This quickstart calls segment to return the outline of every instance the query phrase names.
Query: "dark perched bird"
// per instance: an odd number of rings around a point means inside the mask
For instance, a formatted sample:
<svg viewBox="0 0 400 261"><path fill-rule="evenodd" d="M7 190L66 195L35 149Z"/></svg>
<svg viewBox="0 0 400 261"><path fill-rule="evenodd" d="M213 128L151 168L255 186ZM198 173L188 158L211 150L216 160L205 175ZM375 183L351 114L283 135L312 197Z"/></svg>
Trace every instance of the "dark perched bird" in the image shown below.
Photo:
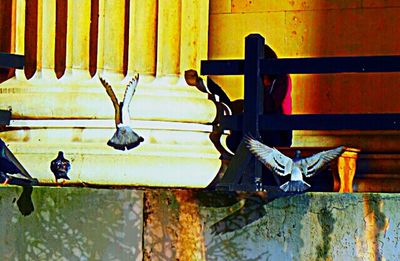
<svg viewBox="0 0 400 261"><path fill-rule="evenodd" d="M61 150L60 152L59 150L57 158L52 161L51 160L50 168L53 173L54 174L56 183L58 184L58 180L61 179L62 179L62 184L64 184L66 180L70 180L71 179L67 175L71 167L70 161L64 158L64 154Z"/></svg>
<svg viewBox="0 0 400 261"><path fill-rule="evenodd" d="M261 161L265 166L273 172L281 176L291 175L289 181L279 187L286 192L300 192L310 188L309 184L303 181L303 175L306 177L310 177L316 174L321 170L332 160L340 156L344 149L343 145L334 149L323 151L306 158L301 158L300 151L296 151L295 158L291 159L280 152L275 148L271 148L254 139L249 137L245 137L248 149L255 155L257 159Z"/></svg>
<svg viewBox="0 0 400 261"><path fill-rule="evenodd" d="M31 176L22 165L8 148L4 142L0 138L0 181L4 184L27 185L35 185L38 183L37 179L32 178Z"/></svg>
<svg viewBox="0 0 400 261"><path fill-rule="evenodd" d="M129 106L132 98L135 92L139 77L139 74L135 74L132 79L128 84L126 88L123 100L120 104L110 84L106 80L101 77L99 77L102 84L105 88L108 95L111 99L115 110L115 123L117 129L113 136L107 143L107 145L119 150L131 149L134 148L144 141L143 137L134 132L129 125L130 121L130 115Z"/></svg>
<svg viewBox="0 0 400 261"><path fill-rule="evenodd" d="M220 140L224 130L220 127L218 118L223 115L232 115L233 111L235 111L239 103L236 101L231 102L229 98L221 88L208 77L207 84L205 84L202 78L198 74L196 70L191 69L185 71L184 75L186 83L190 86L194 86L200 91L209 95L209 99L213 101L216 106L217 112L217 118L213 125L213 130L210 135L210 139L216 148L221 154L221 160L228 160L233 157L233 153L229 151L222 145ZM220 179L219 174L213 181L210 185L212 188Z"/></svg>
<svg viewBox="0 0 400 261"><path fill-rule="evenodd" d="M185 80L187 84L191 86L195 86L196 88L202 92L207 93L214 96L214 97L217 102L221 102L223 103L229 108L231 104L231 102L229 98L226 94L218 85L213 83L214 82L209 82L212 83L208 85L204 84L203 80L198 74L196 70L190 69L192 70L186 70L184 74Z"/></svg>

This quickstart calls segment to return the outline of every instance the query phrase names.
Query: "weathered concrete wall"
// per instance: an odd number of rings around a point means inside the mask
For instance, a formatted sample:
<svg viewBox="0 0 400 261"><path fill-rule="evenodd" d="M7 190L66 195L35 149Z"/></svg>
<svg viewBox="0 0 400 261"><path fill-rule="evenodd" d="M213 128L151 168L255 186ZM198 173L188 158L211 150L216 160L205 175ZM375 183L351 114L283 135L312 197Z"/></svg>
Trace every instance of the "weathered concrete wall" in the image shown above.
<svg viewBox="0 0 400 261"><path fill-rule="evenodd" d="M77 188L62 188L34 187L33 189L17 187L0 187L0 260L142 260L142 192L131 190L116 190Z"/></svg>
<svg viewBox="0 0 400 261"><path fill-rule="evenodd" d="M145 226L145 238L157 235L158 240L151 241L145 240L147 260L168 260L181 257L177 251L173 252L166 258L159 250L168 247L172 249L180 249L184 243L180 238L182 227L190 228L193 236L190 240L190 232L186 231L186 242L190 241L201 247L192 252L184 252L184 260L400 260L400 215L398 211L400 204L400 196L396 194L348 194L326 193L309 193L288 197L275 198L278 195L269 195L265 193L248 194L244 193L232 193L173 191L159 191L157 197L153 193L151 199L147 199L146 209L162 205L163 212L152 212L146 216L147 223L156 223L163 225L155 230L152 226ZM199 229L203 232L201 237L194 237ZM181 211L191 205L191 212ZM184 194L186 200L182 202L178 200ZM165 212L171 219L166 219Z"/></svg>
<svg viewBox="0 0 400 261"><path fill-rule="evenodd" d="M271 193L249 193L207 192L195 190L168 190L154 189L144 190L34 187L32 190L9 186L0 188L0 260L197 260L400 260L400 194L367 194L309 193L286 197Z"/></svg>

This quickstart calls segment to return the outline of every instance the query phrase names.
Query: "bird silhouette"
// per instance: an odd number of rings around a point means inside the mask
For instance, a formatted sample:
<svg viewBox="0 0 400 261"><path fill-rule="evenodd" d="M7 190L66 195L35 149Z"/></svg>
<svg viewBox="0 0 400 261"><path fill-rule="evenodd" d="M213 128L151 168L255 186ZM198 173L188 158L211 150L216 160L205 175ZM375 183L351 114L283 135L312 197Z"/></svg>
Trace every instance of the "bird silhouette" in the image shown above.
<svg viewBox="0 0 400 261"><path fill-rule="evenodd" d="M62 180L62 184L64 184L66 180L70 180L71 179L67 175L71 167L70 161L64 158L64 154L61 150L60 152L59 150L57 158L52 161L51 160L50 168L53 173L55 177L55 181L58 185L58 180L60 179Z"/></svg>
<svg viewBox="0 0 400 261"><path fill-rule="evenodd" d="M119 150L131 149L137 147L140 143L144 141L143 137L134 132L129 125L130 121L130 111L129 109L130 103L135 92L139 77L139 74L136 73L126 87L126 88L123 100L120 104L111 86L105 79L100 76L99 78L106 91L112 102L115 110L115 122L117 130L112 137L107 143L107 145Z"/></svg>
<svg viewBox="0 0 400 261"><path fill-rule="evenodd" d="M38 180L32 177L22 165L8 148L4 142L0 138L0 180L4 185L8 184L21 185L36 185L38 182Z"/></svg>
<svg viewBox="0 0 400 261"><path fill-rule="evenodd" d="M303 175L306 177L311 177L319 172L332 160L338 157L344 151L344 147L342 146L329 150L320 152L305 158L301 158L301 153L299 150L295 152L295 157L292 159L286 156L276 149L269 147L250 137L245 137L245 141L250 152L255 155L257 159L261 161L264 165L274 173L283 176L290 175L290 180L279 187L286 192L300 192L306 190L311 187L310 185L303 180Z"/></svg>

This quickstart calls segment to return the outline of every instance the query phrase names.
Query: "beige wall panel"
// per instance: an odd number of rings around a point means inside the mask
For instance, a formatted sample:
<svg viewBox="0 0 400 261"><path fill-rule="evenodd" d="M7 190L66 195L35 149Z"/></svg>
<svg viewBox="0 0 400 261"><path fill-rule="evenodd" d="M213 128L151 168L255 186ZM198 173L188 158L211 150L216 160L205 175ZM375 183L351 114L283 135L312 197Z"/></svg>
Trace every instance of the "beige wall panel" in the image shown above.
<svg viewBox="0 0 400 261"><path fill-rule="evenodd" d="M400 7L400 1L396 0L363 0L362 3L363 7L367 7L365 8L372 7Z"/></svg>
<svg viewBox="0 0 400 261"><path fill-rule="evenodd" d="M210 12L211 14L226 13L230 13L231 11L231 0L222 1L218 1L212 0L210 2Z"/></svg>
<svg viewBox="0 0 400 261"><path fill-rule="evenodd" d="M281 56L285 47L285 37L282 31L285 27L285 17L283 12L276 12L272 13L237 14L232 14L210 15L210 22L209 49L209 59L241 59L244 55L244 39L248 34L255 33L260 33L266 38L266 42ZM236 77L230 76L228 77L214 77L219 84L226 90L231 99L243 98L243 82L242 77Z"/></svg>
<svg viewBox="0 0 400 261"><path fill-rule="evenodd" d="M277 11L300 10L307 10L330 9L336 9L357 8L361 7L362 0L351 0L353 1L345 0L253 0L249 1L245 0L232 0L232 12L254 12Z"/></svg>
<svg viewBox="0 0 400 261"><path fill-rule="evenodd" d="M244 37L250 33L257 32L264 36L280 57L301 57L367 55L382 55L399 54L398 33L396 32L400 26L400 9L349 9L347 10L297 11L287 12L271 12L211 15L209 44L210 49L209 58L214 59L237 59L243 58L244 51ZM390 112L400 111L394 94L400 94L396 86L399 73L392 74L334 75L293 75L293 98L294 112L303 113L312 113L321 112L325 113ZM243 82L242 77L223 76L213 78L225 88L231 98L243 97Z"/></svg>
<svg viewBox="0 0 400 261"><path fill-rule="evenodd" d="M286 31L282 31L288 38L287 48L285 51L285 56L329 56L352 55L386 55L399 53L398 28L400 28L400 9L349 9L347 10L302 11L287 12L285 25Z"/></svg>
<svg viewBox="0 0 400 261"><path fill-rule="evenodd" d="M287 12L286 34L288 38L285 53L289 57L347 56L362 55L388 55L400 53L396 30L400 25L399 10L391 9L354 9L347 10L311 11ZM395 98L400 93L397 87L399 73L389 74L346 74L293 76L293 97L294 113L335 113L394 112L399 111L400 107ZM395 25L388 28L388 24Z"/></svg>

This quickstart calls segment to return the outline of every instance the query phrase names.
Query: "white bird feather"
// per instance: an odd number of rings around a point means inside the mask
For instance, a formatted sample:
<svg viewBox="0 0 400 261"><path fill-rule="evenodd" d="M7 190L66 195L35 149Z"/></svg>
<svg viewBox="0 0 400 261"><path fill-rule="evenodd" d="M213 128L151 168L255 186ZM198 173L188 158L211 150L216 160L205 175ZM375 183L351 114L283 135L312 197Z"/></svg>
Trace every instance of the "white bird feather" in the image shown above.
<svg viewBox="0 0 400 261"><path fill-rule="evenodd" d="M247 146L251 153L255 155L257 159L261 161L265 166L273 172L281 176L291 175L291 180L279 187L285 191L303 191L309 188L311 186L303 181L303 175L306 177L310 177L316 174L320 171L332 160L340 156L345 147L341 146L330 150L320 152L309 157L301 159L292 159L286 156L276 149L268 146L250 137L246 137L245 139Z"/></svg>
<svg viewBox="0 0 400 261"><path fill-rule="evenodd" d="M108 142L107 144L119 150L131 149L139 145L144 139L133 131L129 125L130 123L130 104L138 83L139 76L140 75L136 73L126 87L123 100L121 104L119 104L118 100L110 84L104 79L100 76L100 80L112 102L115 110L115 122L117 129L112 138Z"/></svg>

